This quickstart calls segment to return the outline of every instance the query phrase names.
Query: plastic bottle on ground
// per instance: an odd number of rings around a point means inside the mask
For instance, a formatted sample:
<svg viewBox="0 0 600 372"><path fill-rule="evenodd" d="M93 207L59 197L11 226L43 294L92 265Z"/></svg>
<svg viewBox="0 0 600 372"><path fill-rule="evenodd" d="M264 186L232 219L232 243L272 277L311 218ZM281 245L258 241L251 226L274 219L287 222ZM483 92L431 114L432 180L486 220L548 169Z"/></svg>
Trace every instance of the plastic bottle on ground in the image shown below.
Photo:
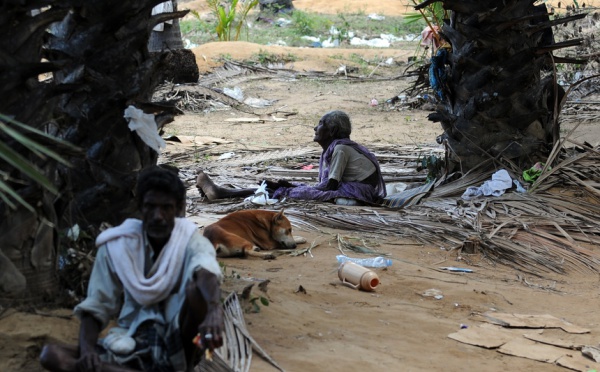
<svg viewBox="0 0 600 372"><path fill-rule="evenodd" d="M354 289L358 289L366 291L373 291L379 284L379 278L377 274L371 270L367 268L352 262L347 261L340 264L338 271L338 276L344 285L348 286Z"/></svg>
<svg viewBox="0 0 600 372"><path fill-rule="evenodd" d="M392 265L392 260L385 258L381 256L368 258L353 258L343 255L338 255L336 256L338 263L350 261L365 267L371 267L375 268L388 267Z"/></svg>

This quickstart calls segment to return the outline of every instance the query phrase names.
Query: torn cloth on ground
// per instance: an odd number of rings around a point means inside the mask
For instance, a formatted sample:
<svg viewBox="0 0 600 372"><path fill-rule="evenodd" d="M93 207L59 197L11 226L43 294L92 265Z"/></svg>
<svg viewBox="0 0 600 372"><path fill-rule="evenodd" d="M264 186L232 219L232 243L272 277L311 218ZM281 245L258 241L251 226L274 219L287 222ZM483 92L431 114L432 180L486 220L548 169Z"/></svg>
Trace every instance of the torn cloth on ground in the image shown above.
<svg viewBox="0 0 600 372"><path fill-rule="evenodd" d="M503 195L506 190L512 187L512 180L510 176L506 170L503 169L498 171L492 175L492 179L484 182L483 186L477 187L473 186L466 189L462 196L462 199L469 200L481 196L499 196Z"/></svg>

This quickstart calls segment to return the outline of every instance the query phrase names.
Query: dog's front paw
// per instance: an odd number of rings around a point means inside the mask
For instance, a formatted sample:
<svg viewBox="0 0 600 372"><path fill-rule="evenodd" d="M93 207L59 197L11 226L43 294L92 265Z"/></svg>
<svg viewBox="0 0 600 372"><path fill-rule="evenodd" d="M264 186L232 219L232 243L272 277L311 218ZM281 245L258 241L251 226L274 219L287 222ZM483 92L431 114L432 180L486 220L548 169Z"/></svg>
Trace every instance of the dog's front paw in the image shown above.
<svg viewBox="0 0 600 372"><path fill-rule="evenodd" d="M303 237L299 236L293 236L293 238L296 244L303 244L307 242L307 239Z"/></svg>
<svg viewBox="0 0 600 372"><path fill-rule="evenodd" d="M264 260L272 260L276 259L276 256L274 254L268 253L262 256Z"/></svg>

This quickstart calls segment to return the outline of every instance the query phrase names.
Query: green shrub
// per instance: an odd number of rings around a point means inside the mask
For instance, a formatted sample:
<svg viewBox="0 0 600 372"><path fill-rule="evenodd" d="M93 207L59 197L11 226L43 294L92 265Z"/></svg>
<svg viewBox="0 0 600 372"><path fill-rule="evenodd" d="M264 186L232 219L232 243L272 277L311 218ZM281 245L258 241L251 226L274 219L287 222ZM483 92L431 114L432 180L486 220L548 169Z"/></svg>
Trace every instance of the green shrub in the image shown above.
<svg viewBox="0 0 600 372"><path fill-rule="evenodd" d="M299 35L310 35L314 34L315 21L308 13L301 11L297 10L292 13L293 28Z"/></svg>
<svg viewBox="0 0 600 372"><path fill-rule="evenodd" d="M246 22L247 16L251 9L257 6L260 0L241 0L241 4L238 0L234 0L226 3L227 7L218 0L206 0L206 1L217 20L217 24L215 28L216 33L220 41L237 41L240 35L242 28ZM200 21L200 15L195 11L190 12Z"/></svg>

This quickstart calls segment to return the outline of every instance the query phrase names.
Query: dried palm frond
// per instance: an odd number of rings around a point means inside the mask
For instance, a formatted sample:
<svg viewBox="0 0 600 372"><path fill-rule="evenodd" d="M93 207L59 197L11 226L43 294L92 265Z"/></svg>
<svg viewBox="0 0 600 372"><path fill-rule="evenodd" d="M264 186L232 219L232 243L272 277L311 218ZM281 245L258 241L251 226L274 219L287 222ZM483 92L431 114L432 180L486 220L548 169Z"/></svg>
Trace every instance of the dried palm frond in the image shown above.
<svg viewBox="0 0 600 372"><path fill-rule="evenodd" d="M337 233L336 238L338 244L338 248L342 254L346 255L344 249L350 250L358 253L373 254L377 254L376 251L366 246L363 240L362 245L360 245L351 243L351 240L355 240L356 238L343 237L343 236Z"/></svg>
<svg viewBox="0 0 600 372"><path fill-rule="evenodd" d="M411 207L398 212L372 209L371 213L364 209L359 213L341 213L333 208L329 209L325 206L319 210L306 213L299 210L287 210L286 214L329 227L348 230L400 236L417 239L425 244L442 247L454 247L476 236L479 240L482 253L491 259L536 275L549 271L563 273L570 269L581 271L600 269L600 252L587 247L600 243L600 223L594 220L600 211L600 206L582 201L572 203L553 195L537 195L509 193L501 197L460 204L451 199L427 199L420 205Z"/></svg>
<svg viewBox="0 0 600 372"><path fill-rule="evenodd" d="M234 290L228 295L223 304L225 319L225 340L223 346L215 350L215 354L212 362L204 359L195 369L195 371L217 371L221 372L226 371L245 372L249 371L252 359L252 352L254 348L259 354L262 357L280 371L284 371L252 337L246 327L242 308L238 299L237 294Z"/></svg>

